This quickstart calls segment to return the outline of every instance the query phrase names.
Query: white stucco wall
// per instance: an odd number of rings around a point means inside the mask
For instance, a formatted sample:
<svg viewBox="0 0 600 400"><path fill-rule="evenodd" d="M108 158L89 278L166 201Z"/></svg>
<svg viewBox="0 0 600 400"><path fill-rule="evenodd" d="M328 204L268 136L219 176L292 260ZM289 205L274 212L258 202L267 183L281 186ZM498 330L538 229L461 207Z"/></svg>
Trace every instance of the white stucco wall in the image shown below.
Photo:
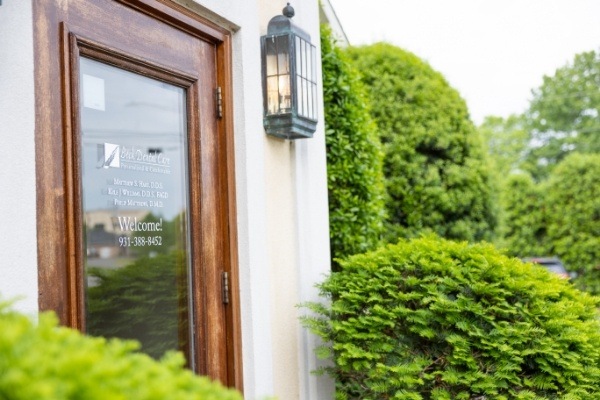
<svg viewBox="0 0 600 400"><path fill-rule="evenodd" d="M264 176L265 167L264 134L262 123L262 98L256 97L261 94L260 36L257 2L244 0L200 0L196 1L211 12L204 12L189 0L185 0L181 3L222 25L236 30L233 36L232 72L233 76L236 183L240 288L242 327L244 397L249 400L264 398L274 393L272 337L271 333L270 294L271 290L267 238L267 191Z"/></svg>
<svg viewBox="0 0 600 400"><path fill-rule="evenodd" d="M272 284L273 342L275 381L275 395L282 399L325 399L333 397L331 384L326 377L319 378L309 373L319 365L313 352L316 338L299 324L298 317L303 311L296 308L298 304L319 299L314 283L321 281L329 270L329 243L325 145L322 102L319 109L319 125L312 139L286 141L269 137L266 144L266 160L268 167L266 173L269 214L269 242ZM320 59L319 43L319 18L318 3L313 1L293 1L296 14L293 19L297 25L308 31ZM266 24L272 16L280 14L285 2L269 1L261 9L263 26L261 34L266 33ZM320 62L316 62L319 69L318 76L321 77ZM322 86L319 78L319 94Z"/></svg>
<svg viewBox="0 0 600 400"><path fill-rule="evenodd" d="M262 124L262 98L260 52L260 36L266 33L268 21L282 10L287 1L259 0L193 0L210 12L199 9L189 0L179 0L225 27L241 27L233 34L233 57L236 165L238 224L245 398L256 399L266 395L274 395L280 399L314 399L325 400L334 396L331 381L325 377L317 377L309 373L319 365L314 354L315 338L300 326L298 318L301 312L296 306L300 303L319 299L314 285L329 272L329 248L325 150L322 104L319 111L320 123L313 139L287 141L266 136ZM292 2L296 12L294 22L310 33L313 43L319 43L319 16L317 0L297 0Z"/></svg>
<svg viewBox="0 0 600 400"><path fill-rule="evenodd" d="M0 209L2 216L0 227L0 297L4 299L20 298L13 308L29 314L36 314L38 309L37 292L36 199L34 129L35 106L34 101L34 76L32 10L31 1L17 0L3 0L0 9Z"/></svg>

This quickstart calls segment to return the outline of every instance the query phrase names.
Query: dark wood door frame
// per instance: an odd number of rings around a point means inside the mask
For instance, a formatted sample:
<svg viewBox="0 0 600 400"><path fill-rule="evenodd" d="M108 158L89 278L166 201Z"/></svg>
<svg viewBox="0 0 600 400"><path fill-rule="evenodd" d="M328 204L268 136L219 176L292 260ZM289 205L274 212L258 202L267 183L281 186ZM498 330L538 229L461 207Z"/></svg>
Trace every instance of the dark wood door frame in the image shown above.
<svg viewBox="0 0 600 400"><path fill-rule="evenodd" d="M74 83L73 66L80 52L86 56L110 62L115 65L126 64L149 76L159 77L164 72L166 79L192 88L195 74L188 65L183 65L180 72L170 67L161 72L160 64L129 57L124 53L88 38L76 24L72 30L71 24L78 14L68 1L33 1L34 11L36 122L36 154L39 309L56 311L62 324L82 329L81 263L82 254L77 155L75 136L78 117L73 105L77 103L77 94L72 96ZM233 140L231 66L231 33L179 5L167 0L85 0L93 7L124 7L152 18L153 23L174 29L174 35L193 36L214 54L214 80L223 93L222 118L206 118L207 110L214 110L214 96L192 96L188 108L201 110L196 125L201 133L205 129L215 134L190 142L190 155L204 175L191 171L190 185L199 185L192 193L198 221L208 220L209 229L195 224L194 265L194 279L199 282L194 294L201 315L195 315L201 340L197 344L199 371L242 391L242 367L240 302L238 289L238 273ZM223 304L220 296L206 295L208 286L221 288L223 271L230 277L229 304ZM212 265L219 264L218 268L204 267L205 259ZM207 244L206 237L215 235L219 237ZM206 158L194 152L206 152ZM177 62L176 52L171 57ZM207 216L204 208L213 214Z"/></svg>

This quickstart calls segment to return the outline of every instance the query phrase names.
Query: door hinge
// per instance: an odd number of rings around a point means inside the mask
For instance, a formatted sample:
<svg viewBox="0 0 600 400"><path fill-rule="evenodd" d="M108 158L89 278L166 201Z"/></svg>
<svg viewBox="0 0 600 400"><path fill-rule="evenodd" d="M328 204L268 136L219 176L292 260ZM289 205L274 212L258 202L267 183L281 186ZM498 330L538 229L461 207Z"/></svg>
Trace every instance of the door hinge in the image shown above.
<svg viewBox="0 0 600 400"><path fill-rule="evenodd" d="M222 298L223 304L229 304L230 299L229 298L229 276L228 272L222 272Z"/></svg>
<svg viewBox="0 0 600 400"><path fill-rule="evenodd" d="M221 87L217 87L215 92L216 94L216 114L217 118L222 118L223 116L223 106L222 89Z"/></svg>

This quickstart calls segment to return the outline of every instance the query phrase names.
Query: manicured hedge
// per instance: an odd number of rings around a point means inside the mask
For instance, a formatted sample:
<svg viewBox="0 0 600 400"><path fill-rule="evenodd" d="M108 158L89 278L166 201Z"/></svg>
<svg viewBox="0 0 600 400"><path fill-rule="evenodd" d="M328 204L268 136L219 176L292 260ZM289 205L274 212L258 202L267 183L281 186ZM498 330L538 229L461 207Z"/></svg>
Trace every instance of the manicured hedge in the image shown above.
<svg viewBox="0 0 600 400"><path fill-rule="evenodd" d="M535 257L552 255L549 247L547 235L546 206L544 191L535 183L530 175L523 173L506 176L501 197L503 209L502 240L499 241L501 246L507 249L508 253L516 257Z"/></svg>
<svg viewBox="0 0 600 400"><path fill-rule="evenodd" d="M305 323L327 343L317 353L332 360L333 366L326 369L336 380L336 399L433 399L437 400L532 399L600 399L600 323L597 309L600 299L579 291L566 281L537 266L504 256L487 244L472 245L428 237L399 243L362 255L356 255L341 263L341 270L334 273L320 285L322 295L330 299L330 305L310 304L317 316L305 318Z"/></svg>
<svg viewBox="0 0 600 400"><path fill-rule="evenodd" d="M543 256L559 256L569 271L576 272L577 277L574 281L577 287L596 295L600 295L600 155L573 153L560 162L551 172L547 180L536 184L528 174L513 175L508 178L503 196L504 218L501 246L506 248L510 254L520 257Z"/></svg>
<svg viewBox="0 0 600 400"><path fill-rule="evenodd" d="M415 55L390 44L380 43L369 46L351 48L347 51L360 73L371 100L371 114L378 127L378 131L384 147L384 172L387 194L388 236L393 243L400 237L415 237L424 232L429 231L450 239L471 240L491 239L496 226L496 210L490 177L490 173L481 139L470 119L465 102L440 74Z"/></svg>
<svg viewBox="0 0 600 400"><path fill-rule="evenodd" d="M551 247L550 253L559 256L570 270L577 272L579 276L576 281L580 287L595 294L600 296L600 154L581 154L575 153L566 157L550 174L548 181L541 184L540 191L546 205L547 239Z"/></svg>
<svg viewBox="0 0 600 400"><path fill-rule="evenodd" d="M134 342L87 337L74 330L57 326L57 321L53 314L41 314L39 324L35 324L28 318L8 309L7 304L0 304L0 399L13 400L39 400L43 399L62 400L163 400L167 399L230 400L242 400L239 394L205 378L196 376L190 371L183 368L184 358L178 353L169 353L160 361L155 361L148 356L135 351L139 346Z"/></svg>
<svg viewBox="0 0 600 400"><path fill-rule="evenodd" d="M382 166L382 154L376 128L369 114L367 101L364 90L356 72L351 66L344 53L336 46L329 27L323 25L321 29L321 49L323 72L323 90L325 113L325 125L326 137L331 252L334 268L337 264L336 259L363 252L375 248L381 240L385 208L384 203L384 190Z"/></svg>

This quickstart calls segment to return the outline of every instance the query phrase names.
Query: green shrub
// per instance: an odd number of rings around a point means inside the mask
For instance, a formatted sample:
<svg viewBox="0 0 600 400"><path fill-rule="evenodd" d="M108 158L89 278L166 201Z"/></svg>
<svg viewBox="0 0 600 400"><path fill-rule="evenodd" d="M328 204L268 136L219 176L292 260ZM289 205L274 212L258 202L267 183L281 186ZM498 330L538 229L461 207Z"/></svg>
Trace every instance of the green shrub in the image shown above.
<svg viewBox="0 0 600 400"><path fill-rule="evenodd" d="M465 102L443 77L415 55L389 44L380 43L374 45L348 49L349 54L362 75L362 80L367 88L372 107L371 114L377 125L380 137L384 147L384 172L387 194L388 236L393 243L400 237L415 237L425 231L432 231L443 237L464 240L490 239L496 226L496 211L490 183L490 174L481 138L470 120Z"/></svg>
<svg viewBox="0 0 600 400"><path fill-rule="evenodd" d="M567 282L539 267L506 257L487 244L470 245L428 237L397 243L367 254L354 256L341 263L341 270L334 273L320 285L321 293L331 299L330 305L309 304L316 316L305 318L304 323L328 343L317 351L320 356L333 358L333 366L326 370L336 379L336 399L471 399L600 399L600 325L596 308L600 300L576 289Z"/></svg>
<svg viewBox="0 0 600 400"><path fill-rule="evenodd" d="M502 195L503 215L501 246L507 249L508 253L517 257L533 257L551 255L547 241L546 218L544 193L528 174L515 174L508 177L505 182Z"/></svg>
<svg viewBox="0 0 600 400"><path fill-rule="evenodd" d="M552 246L551 253L558 256L562 259L569 270L576 271L579 276L576 282L580 287L597 295L600 294L600 154L579 154L575 153L566 157L550 174L549 180L541 185L547 212L547 231L548 241Z"/></svg>
<svg viewBox="0 0 600 400"><path fill-rule="evenodd" d="M66 400L147 400L183 399L220 400L241 400L241 395L182 368L184 361L180 353L168 353L159 363L146 355L134 352L138 345L134 342L87 337L72 329L57 326L57 321L53 314L42 314L37 325L24 316L9 310L6 304L0 304L0 399L21 400L47 399Z"/></svg>
<svg viewBox="0 0 600 400"><path fill-rule="evenodd" d="M323 72L323 90L325 114L329 207L331 252L334 268L337 264L336 259L371 250L379 244L383 231L384 209L384 193L382 165L382 155L378 136L368 111L364 90L356 73L345 56L335 44L329 28L323 24L321 31L321 48Z"/></svg>

